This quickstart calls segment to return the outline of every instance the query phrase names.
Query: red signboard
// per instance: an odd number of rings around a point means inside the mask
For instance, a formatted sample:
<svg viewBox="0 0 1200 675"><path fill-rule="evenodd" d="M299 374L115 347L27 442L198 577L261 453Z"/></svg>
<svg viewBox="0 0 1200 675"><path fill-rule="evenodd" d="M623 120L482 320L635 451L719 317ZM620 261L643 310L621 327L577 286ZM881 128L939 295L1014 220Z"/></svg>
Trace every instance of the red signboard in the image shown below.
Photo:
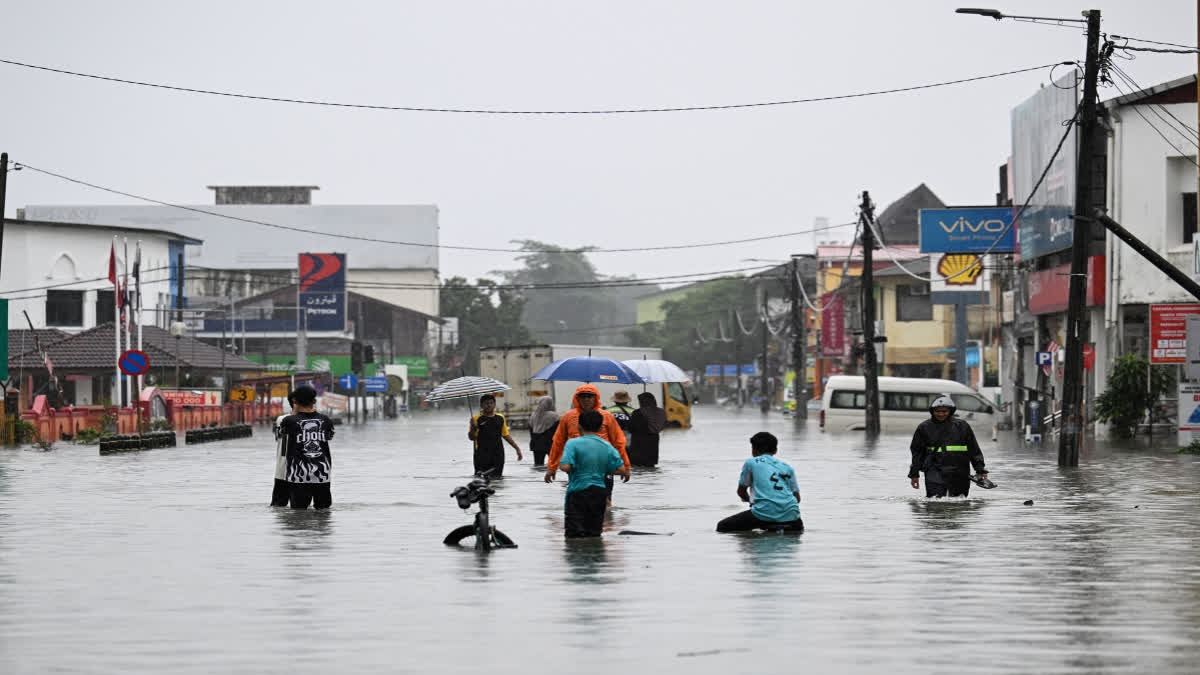
<svg viewBox="0 0 1200 675"><path fill-rule="evenodd" d="M1150 308L1150 347L1152 364L1186 364L1187 348L1187 315L1200 313L1200 304L1152 304Z"/></svg>
<svg viewBox="0 0 1200 675"><path fill-rule="evenodd" d="M1068 309L1069 299L1070 265L1066 264L1053 268L1031 273L1028 280L1028 310L1035 315L1063 312ZM1088 258L1086 268L1087 280L1085 294L1085 306L1100 306L1104 304L1105 296L1105 256L1093 256Z"/></svg>
<svg viewBox="0 0 1200 675"><path fill-rule="evenodd" d="M823 296L820 304L825 308L821 315L821 355L825 357L840 357L845 355L845 314L844 299L840 292L835 294Z"/></svg>

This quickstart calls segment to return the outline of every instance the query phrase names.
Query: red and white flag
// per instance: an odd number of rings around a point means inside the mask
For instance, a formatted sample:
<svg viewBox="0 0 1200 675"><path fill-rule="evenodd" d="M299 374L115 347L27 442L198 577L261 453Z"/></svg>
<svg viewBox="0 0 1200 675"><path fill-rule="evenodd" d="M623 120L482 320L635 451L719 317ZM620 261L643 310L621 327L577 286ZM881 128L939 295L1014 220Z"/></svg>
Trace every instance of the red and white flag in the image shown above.
<svg viewBox="0 0 1200 675"><path fill-rule="evenodd" d="M48 373L52 378L54 377L53 364L47 351L44 355L44 364L47 369Z"/></svg>
<svg viewBox="0 0 1200 675"><path fill-rule="evenodd" d="M115 256L115 242L110 249L110 257L108 265L108 279L115 287L117 283L116 261Z"/></svg>
<svg viewBox="0 0 1200 675"><path fill-rule="evenodd" d="M1059 344L1055 340L1051 339L1049 343L1048 343L1045 350L1051 353L1057 352L1061 348Z"/></svg>

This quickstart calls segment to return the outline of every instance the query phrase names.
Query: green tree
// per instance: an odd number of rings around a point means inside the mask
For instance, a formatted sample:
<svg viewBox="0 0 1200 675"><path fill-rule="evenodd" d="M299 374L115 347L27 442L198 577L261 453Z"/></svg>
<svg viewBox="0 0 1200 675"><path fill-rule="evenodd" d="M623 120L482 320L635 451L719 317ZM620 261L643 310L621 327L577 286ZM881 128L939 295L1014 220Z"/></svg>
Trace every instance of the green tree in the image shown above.
<svg viewBox="0 0 1200 675"><path fill-rule="evenodd" d="M495 272L508 285L527 286L519 291L524 302L523 321L539 341L555 343L604 344L622 333L611 327L633 323L630 304L619 301L621 294L615 289L580 286L605 281L585 255L592 247L569 249L531 240L514 240L526 252L516 257L524 266L518 270Z"/></svg>
<svg viewBox="0 0 1200 675"><path fill-rule="evenodd" d="M495 281L480 278L473 286L463 277L453 277L444 281L441 288L439 314L443 317L457 317L459 321L459 339L457 347L448 347L438 360L442 367L460 369L468 374L479 374L479 347L508 344L526 344L532 342L532 336L522 323L521 315L525 302L519 293L499 287ZM457 376L457 372L439 373L441 378Z"/></svg>
<svg viewBox="0 0 1200 675"><path fill-rule="evenodd" d="M686 369L702 370L706 364L733 364L735 352L734 337L740 333L739 321L734 316L735 309L740 315L742 323L748 330L758 330L758 310L756 306L756 285L740 277L730 277L710 282L698 283L681 299L663 302L665 317L661 322L643 324L626 332L634 345L657 346L663 348L663 357ZM741 334L740 355L742 363L750 363L761 349L761 338Z"/></svg>
<svg viewBox="0 0 1200 675"><path fill-rule="evenodd" d="M1138 354L1127 354L1116 359L1108 376L1105 391L1097 397L1095 404L1097 419L1101 422L1109 423L1115 433L1122 438L1132 436L1149 408L1174 385L1173 378L1167 369L1153 368L1146 358ZM1147 368L1150 372L1149 389L1147 385Z"/></svg>

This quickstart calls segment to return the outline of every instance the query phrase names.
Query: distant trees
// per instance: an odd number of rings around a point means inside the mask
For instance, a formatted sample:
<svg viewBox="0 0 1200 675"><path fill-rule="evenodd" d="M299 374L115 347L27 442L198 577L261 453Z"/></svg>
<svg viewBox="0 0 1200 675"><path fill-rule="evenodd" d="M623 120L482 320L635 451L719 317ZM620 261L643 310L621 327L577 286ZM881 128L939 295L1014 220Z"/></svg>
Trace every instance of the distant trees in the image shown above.
<svg viewBox="0 0 1200 675"><path fill-rule="evenodd" d="M743 278L735 277L694 285L683 298L663 302L665 317L662 321L640 325L626 332L633 345L662 346L664 358L686 369L702 370L706 364L734 364L734 338L741 329L734 312L739 312L742 323L747 330L757 330L759 311L756 305L756 285ZM741 335L740 356L743 363L752 362L761 349L761 337L757 338Z"/></svg>
<svg viewBox="0 0 1200 675"><path fill-rule="evenodd" d="M469 374L479 374L478 350L480 346L530 343L533 337L520 320L525 301L517 292L497 287L496 281L481 279L472 285L464 277L452 277L443 282L440 293L440 316L459 318L459 338L457 346L446 348L437 362L444 368L457 368ZM449 373L453 377L459 373Z"/></svg>

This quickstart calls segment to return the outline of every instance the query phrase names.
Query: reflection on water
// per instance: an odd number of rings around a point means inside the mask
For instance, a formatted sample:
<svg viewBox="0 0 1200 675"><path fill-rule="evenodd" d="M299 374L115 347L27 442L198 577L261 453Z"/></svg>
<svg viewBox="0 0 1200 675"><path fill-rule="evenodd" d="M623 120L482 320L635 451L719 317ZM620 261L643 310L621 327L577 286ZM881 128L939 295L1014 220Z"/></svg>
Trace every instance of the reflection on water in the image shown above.
<svg viewBox="0 0 1200 675"><path fill-rule="evenodd" d="M828 434L754 411L698 409L694 429L665 432L657 469L636 469L629 484L618 484L601 540L564 540L562 481L547 486L527 462L511 463L491 502L492 520L521 547L488 553L442 545L445 534L472 519L446 495L470 473L470 449L457 412L339 428L337 501L328 512L267 507L272 471L270 440L262 431L252 439L102 457L91 447L64 445L49 453L0 450L0 673L105 672L141 673L288 672L741 672L780 669L846 673L1192 673L1200 650L1200 459L1140 446L1090 448L1078 469L1058 469L1053 447L1027 447L1011 435L983 445L997 489L973 491L968 499L926 500L906 479L909 435L888 435L869 443L857 434ZM780 457L797 471L807 532L716 534L715 522L745 508L734 492L750 435L763 429L780 437ZM195 480L213 468L248 480ZM665 536L620 535L626 529Z"/></svg>

